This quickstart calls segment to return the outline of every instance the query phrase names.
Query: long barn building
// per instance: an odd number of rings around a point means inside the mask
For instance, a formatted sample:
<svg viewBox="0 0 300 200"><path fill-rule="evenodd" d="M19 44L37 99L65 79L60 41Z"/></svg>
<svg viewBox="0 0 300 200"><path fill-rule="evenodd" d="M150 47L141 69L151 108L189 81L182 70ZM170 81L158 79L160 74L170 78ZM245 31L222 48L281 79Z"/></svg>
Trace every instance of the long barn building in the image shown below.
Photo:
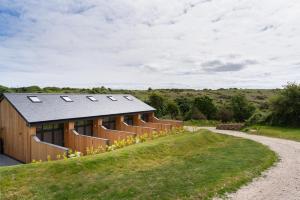
<svg viewBox="0 0 300 200"><path fill-rule="evenodd" d="M119 95L114 94L110 95L96 94L67 94L15 93L4 93L0 99L0 138L2 141L4 154L5 154L27 164L33 160L39 160L56 159L57 155L67 154L70 149L79 151L85 154L88 148L97 148L100 146L104 147L113 144L115 140L125 139L130 136L134 137L138 135L150 134L154 131L170 130L174 127L178 127L182 126L182 121L166 120L160 120L154 116L155 109L136 98L130 95Z"/></svg>

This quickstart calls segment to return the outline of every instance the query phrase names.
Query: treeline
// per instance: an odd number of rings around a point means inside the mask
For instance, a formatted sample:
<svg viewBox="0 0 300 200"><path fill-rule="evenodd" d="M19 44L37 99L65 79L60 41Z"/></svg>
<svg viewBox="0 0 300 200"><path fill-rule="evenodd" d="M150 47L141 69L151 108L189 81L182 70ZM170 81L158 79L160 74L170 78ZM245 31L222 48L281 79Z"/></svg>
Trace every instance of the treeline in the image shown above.
<svg viewBox="0 0 300 200"><path fill-rule="evenodd" d="M255 124L281 125L290 126L300 126L300 86L294 83L290 83L274 97L268 100L264 109L259 108L249 101L244 94L237 94L231 97L227 103L217 105L213 99L206 95L200 96L192 99L185 97L179 97L172 101L165 98L159 94L154 92L149 96L148 103L157 109L155 114L159 117L170 117L174 119L191 120L201 120L205 119L210 120L217 120L223 122L245 122L250 125Z"/></svg>
<svg viewBox="0 0 300 200"><path fill-rule="evenodd" d="M106 94L110 93L114 94L121 93L131 94L143 100L147 103L156 108L156 116L164 118L170 118L184 120L200 120L204 119L211 120L216 120L224 122L245 122L249 124L264 124L277 125L300 126L300 85L293 83L289 83L284 89L277 92L269 99L263 100L263 103L259 105L248 99L243 90L234 89L237 93L228 94L230 90L220 89L223 93L218 97L212 95L217 92L212 91L209 93L205 92L199 93L191 93L194 95L189 95L189 92L194 92L197 90L180 89L158 90L149 88L148 90L114 90L105 87L85 88L75 88L65 87L61 88L57 87L47 87L41 88L37 86L10 88L0 85L0 93L8 92L27 93L79 93L102 94ZM226 98L226 101L220 101L220 97ZM172 94L172 98L166 96L166 94ZM264 96L256 96L260 97Z"/></svg>

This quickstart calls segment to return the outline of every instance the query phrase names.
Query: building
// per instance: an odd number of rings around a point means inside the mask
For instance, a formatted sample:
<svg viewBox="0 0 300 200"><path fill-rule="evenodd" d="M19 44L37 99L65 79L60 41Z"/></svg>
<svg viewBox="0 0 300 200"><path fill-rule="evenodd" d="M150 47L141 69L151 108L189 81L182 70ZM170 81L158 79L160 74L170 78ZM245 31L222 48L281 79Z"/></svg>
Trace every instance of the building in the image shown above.
<svg viewBox="0 0 300 200"><path fill-rule="evenodd" d="M114 141L126 138L130 136L134 137L138 135L146 134L150 134L154 131L169 130L173 127L182 126L182 122L170 120L160 120L154 116L155 109L136 98L130 95L82 94L42 94L38 93L34 94L22 93L4 93L0 99L0 137L3 143L3 149L5 154L25 163L29 163L33 160L46 160L49 156L54 160L58 154L67 154L70 149L86 153L87 148L97 148L100 146L112 145Z"/></svg>

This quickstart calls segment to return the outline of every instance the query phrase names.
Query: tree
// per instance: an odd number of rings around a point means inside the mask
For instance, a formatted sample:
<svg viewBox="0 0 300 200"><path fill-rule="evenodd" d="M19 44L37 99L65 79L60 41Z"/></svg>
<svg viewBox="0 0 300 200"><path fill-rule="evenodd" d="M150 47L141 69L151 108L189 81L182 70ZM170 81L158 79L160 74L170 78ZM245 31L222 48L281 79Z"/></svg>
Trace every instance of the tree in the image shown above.
<svg viewBox="0 0 300 200"><path fill-rule="evenodd" d="M176 103L172 102L168 102L167 107L166 105L166 110L169 115L170 113L171 118L174 119L178 116L179 112L179 109Z"/></svg>
<svg viewBox="0 0 300 200"><path fill-rule="evenodd" d="M149 99L148 103L153 107L156 109L155 113L157 117L161 117L161 116L165 115L166 107L166 103L164 98L160 95L156 93L152 93L149 97Z"/></svg>
<svg viewBox="0 0 300 200"><path fill-rule="evenodd" d="M238 122L243 122L249 118L253 113L255 111L255 107L251 104L248 101L244 95L238 94L234 96L231 99L230 105L233 112L233 118Z"/></svg>
<svg viewBox="0 0 300 200"><path fill-rule="evenodd" d="M275 98L271 100L270 104L271 116L271 123L281 125L285 125L300 126L300 84L298 85L294 83L289 83Z"/></svg>
<svg viewBox="0 0 300 200"><path fill-rule="evenodd" d="M182 97L178 97L180 98L176 98L175 101L177 104L180 112L182 116L184 116L189 112L191 108L191 104L192 104L190 100L188 98Z"/></svg>
<svg viewBox="0 0 300 200"><path fill-rule="evenodd" d="M205 120L207 119L205 115L195 107L193 106L187 114L186 113L185 120L192 120L190 119L197 120Z"/></svg>
<svg viewBox="0 0 300 200"><path fill-rule="evenodd" d="M194 99L194 101L193 106L197 108L197 109L207 117L207 119L211 119L216 116L215 115L217 111L217 108L213 101L213 99L207 96L201 96L203 97L198 97Z"/></svg>
<svg viewBox="0 0 300 200"><path fill-rule="evenodd" d="M217 115L217 119L223 122L229 122L233 120L233 112L231 108L227 106L223 106L225 105L221 106L218 110Z"/></svg>

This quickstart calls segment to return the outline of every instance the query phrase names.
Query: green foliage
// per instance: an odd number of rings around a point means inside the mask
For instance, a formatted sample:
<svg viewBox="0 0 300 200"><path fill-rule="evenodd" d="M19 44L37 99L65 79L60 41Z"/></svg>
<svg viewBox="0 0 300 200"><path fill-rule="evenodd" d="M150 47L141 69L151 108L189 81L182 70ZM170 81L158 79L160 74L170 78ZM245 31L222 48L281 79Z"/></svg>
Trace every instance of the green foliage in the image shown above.
<svg viewBox="0 0 300 200"><path fill-rule="evenodd" d="M300 128L281 127L274 126L258 125L252 125L254 126L247 127L244 131L248 132L250 134L262 135L270 137L280 138L292 140L300 142Z"/></svg>
<svg viewBox="0 0 300 200"><path fill-rule="evenodd" d="M217 119L221 121L222 122L228 122L233 121L234 117L233 119L233 112L231 108L227 106L224 105L220 107L217 112Z"/></svg>
<svg viewBox="0 0 300 200"><path fill-rule="evenodd" d="M202 96L194 99L193 106L199 110L199 111L205 115L207 119L212 119L214 118L217 111L217 108L213 101L213 99L207 96Z"/></svg>
<svg viewBox="0 0 300 200"><path fill-rule="evenodd" d="M162 96L157 93L153 93L149 96L149 100L148 103L153 107L156 109L155 113L157 117L161 117L161 116L165 115L166 111L166 101Z"/></svg>
<svg viewBox="0 0 300 200"><path fill-rule="evenodd" d="M169 115L170 113L170 115L172 119L176 119L176 117L177 117L179 113L179 109L176 103L172 102L168 102L167 106L166 107L166 111Z"/></svg>
<svg viewBox="0 0 300 200"><path fill-rule="evenodd" d="M180 112L180 113L182 116L186 116L186 114L190 111L192 103L190 99L183 97L178 97L180 98L176 98L175 101L177 104L179 108Z"/></svg>
<svg viewBox="0 0 300 200"><path fill-rule="evenodd" d="M268 118L269 114L270 113L265 113L258 110L256 110L250 118L246 121L246 125L263 124L265 123L267 118Z"/></svg>
<svg viewBox="0 0 300 200"><path fill-rule="evenodd" d="M205 120L207 119L205 115L198 110L199 109L193 106L190 111L189 111L185 117L185 120Z"/></svg>
<svg viewBox="0 0 300 200"><path fill-rule="evenodd" d="M253 113L255 111L255 107L246 99L245 95L237 94L231 98L231 102L230 105L233 112L233 116L236 122L243 122L249 118Z"/></svg>
<svg viewBox="0 0 300 200"><path fill-rule="evenodd" d="M271 123L274 124L282 125L299 126L300 128L300 85L294 84L288 84L276 97L271 100L271 108L272 116Z"/></svg>

